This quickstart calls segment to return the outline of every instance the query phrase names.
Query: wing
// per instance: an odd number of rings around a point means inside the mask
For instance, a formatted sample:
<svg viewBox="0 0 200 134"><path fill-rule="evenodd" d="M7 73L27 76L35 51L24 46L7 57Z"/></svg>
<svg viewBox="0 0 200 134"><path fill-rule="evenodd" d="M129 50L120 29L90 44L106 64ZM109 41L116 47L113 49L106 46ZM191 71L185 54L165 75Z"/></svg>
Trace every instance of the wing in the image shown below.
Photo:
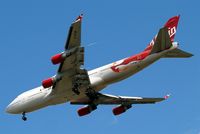
<svg viewBox="0 0 200 134"><path fill-rule="evenodd" d="M55 89L53 93L57 92L68 91L67 93L70 93L67 95L71 96L70 95L72 96L72 94L71 90L73 86L74 81L76 81L75 78L75 77L77 74L81 74L85 79L89 84L89 78L86 70L84 69L80 69L81 65L84 65L84 47L81 47L81 27L82 15L81 15L77 17L77 18L72 24L70 27L67 40L65 46L65 50L64 55L65 53L65 57L64 61L62 61L59 67L57 76L61 76L61 80L60 80L53 85L53 89Z"/></svg>
<svg viewBox="0 0 200 134"><path fill-rule="evenodd" d="M102 104L103 105L124 105L141 104L151 104L162 101L168 98L169 97L168 95L162 98L152 98L136 97L119 96L112 95L106 94L104 94L98 93L98 99L94 100L92 103L96 105ZM70 102L71 104L84 105L89 104L91 103L89 99L86 97L78 100L73 100Z"/></svg>
<svg viewBox="0 0 200 134"><path fill-rule="evenodd" d="M78 110L77 112L79 116L83 116L88 114L97 109L97 105L101 104L104 105L120 105L112 109L112 111L114 115L119 115L125 112L132 107L133 104L154 104L154 103L162 101L168 98L170 96L168 95L164 96L166 97L160 98L151 98L135 97L117 96L105 94L97 93L96 99L91 101L91 99L89 99L86 97L79 99L71 100L70 104L82 105L86 105Z"/></svg>
<svg viewBox="0 0 200 134"><path fill-rule="evenodd" d="M79 46L81 46L81 28L82 16L78 16L78 18L74 21L70 27L67 40L65 44L65 51L71 53L69 57L65 58L64 62L62 62L58 70L58 72L62 72L66 70L71 69L75 67L79 67L85 63L83 63L84 55L84 48ZM80 59L81 57L82 61L79 65L77 60L78 58Z"/></svg>
<svg viewBox="0 0 200 134"><path fill-rule="evenodd" d="M70 49L74 47L80 46L81 42L81 27L82 15L80 15L80 17L79 15L75 21L74 21L70 27L68 34L68 36L65 46L66 51L68 49Z"/></svg>

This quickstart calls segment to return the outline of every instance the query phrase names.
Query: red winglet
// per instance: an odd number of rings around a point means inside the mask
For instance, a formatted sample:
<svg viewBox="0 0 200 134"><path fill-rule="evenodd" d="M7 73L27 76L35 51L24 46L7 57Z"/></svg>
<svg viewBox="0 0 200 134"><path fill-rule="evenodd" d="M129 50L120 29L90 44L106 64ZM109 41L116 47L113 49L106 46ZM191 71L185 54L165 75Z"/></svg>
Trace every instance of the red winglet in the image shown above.
<svg viewBox="0 0 200 134"><path fill-rule="evenodd" d="M83 17L83 14L80 15L76 18L75 22L81 21Z"/></svg>
<svg viewBox="0 0 200 134"><path fill-rule="evenodd" d="M168 95L164 96L164 99L168 99L170 96L170 94L166 94Z"/></svg>

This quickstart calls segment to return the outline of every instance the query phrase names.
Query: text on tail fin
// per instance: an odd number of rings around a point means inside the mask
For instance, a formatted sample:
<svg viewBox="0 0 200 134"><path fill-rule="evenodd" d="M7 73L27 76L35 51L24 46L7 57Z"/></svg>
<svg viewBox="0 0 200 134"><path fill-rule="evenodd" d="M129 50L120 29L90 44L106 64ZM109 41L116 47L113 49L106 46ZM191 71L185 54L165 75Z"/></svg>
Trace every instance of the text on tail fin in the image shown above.
<svg viewBox="0 0 200 134"><path fill-rule="evenodd" d="M173 43L174 39L177 29L178 23L180 16L175 16L171 18L166 22L167 23L163 26L168 28L168 32L171 40Z"/></svg>

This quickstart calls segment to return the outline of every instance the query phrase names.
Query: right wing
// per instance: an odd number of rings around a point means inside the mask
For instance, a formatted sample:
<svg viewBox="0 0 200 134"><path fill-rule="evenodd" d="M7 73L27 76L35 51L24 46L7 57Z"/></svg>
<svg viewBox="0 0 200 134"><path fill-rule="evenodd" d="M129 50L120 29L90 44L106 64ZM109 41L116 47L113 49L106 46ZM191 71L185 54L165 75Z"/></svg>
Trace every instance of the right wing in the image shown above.
<svg viewBox="0 0 200 134"><path fill-rule="evenodd" d="M168 95L164 96L166 97L160 98L153 98L133 97L121 96L117 96L105 94L97 93L96 99L91 101L88 97L83 97L85 98L79 99L71 100L70 104L83 105L87 105L81 108L77 111L79 116L83 116L88 114L97 109L97 105L119 105L116 107L112 109L114 115L119 115L125 112L132 107L133 104L154 104L154 103L162 101L168 98L170 96Z"/></svg>
<svg viewBox="0 0 200 134"><path fill-rule="evenodd" d="M162 98L155 98L139 97L134 97L122 96L118 96L106 94L97 93L98 99L94 100L92 103L93 103L96 105L124 105L141 104L154 104L154 103L162 101L166 99L166 96ZM71 100L70 104L84 105L89 104L91 103L90 100L88 97L86 97L81 99L75 100Z"/></svg>

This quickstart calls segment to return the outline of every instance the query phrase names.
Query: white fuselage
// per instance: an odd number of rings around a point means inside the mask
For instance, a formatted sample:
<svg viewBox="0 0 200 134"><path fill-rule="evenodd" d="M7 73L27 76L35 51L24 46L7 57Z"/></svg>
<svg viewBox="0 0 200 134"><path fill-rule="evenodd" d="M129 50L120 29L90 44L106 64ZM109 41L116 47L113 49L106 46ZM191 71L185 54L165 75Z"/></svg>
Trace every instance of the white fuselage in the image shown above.
<svg viewBox="0 0 200 134"><path fill-rule="evenodd" d="M53 89L52 88L45 88L45 89L41 86L25 92L21 94L16 98L7 106L6 111L6 112L14 114L20 114L24 112L31 112L50 105L54 105L64 103L69 101L73 99L77 99L85 96L84 92L79 95L72 94L66 93L52 95L51 93ZM152 54L148 56L144 59L140 61L137 61L131 62L125 65L122 65L118 66L118 69L124 70L120 72L115 72L110 68L114 65L112 64L117 64L123 61L124 59L118 61L101 67L95 69L90 71L88 71L89 78L91 83L91 85L96 91L100 91L101 90L110 84L120 81L140 71L146 67L159 59L167 52L173 49L174 48L170 48L170 49L163 51L159 53ZM69 92L73 92L72 90Z"/></svg>

